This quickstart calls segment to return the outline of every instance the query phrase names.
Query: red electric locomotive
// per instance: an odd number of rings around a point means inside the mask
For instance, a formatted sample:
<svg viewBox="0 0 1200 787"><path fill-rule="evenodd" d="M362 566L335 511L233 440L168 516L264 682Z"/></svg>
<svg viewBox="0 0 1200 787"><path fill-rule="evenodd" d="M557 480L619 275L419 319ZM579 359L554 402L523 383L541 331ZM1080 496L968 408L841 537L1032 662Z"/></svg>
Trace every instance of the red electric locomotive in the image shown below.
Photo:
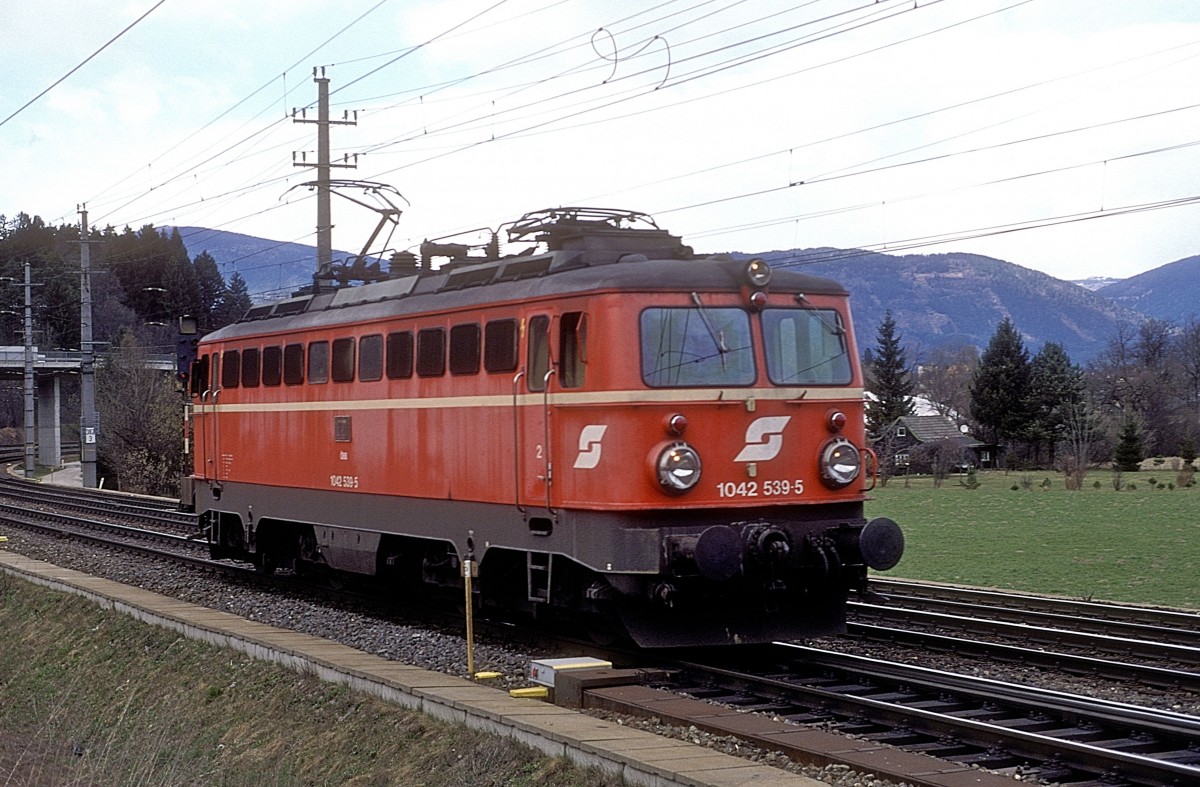
<svg viewBox="0 0 1200 787"><path fill-rule="evenodd" d="M904 539L894 521L863 519L864 494L872 482L864 433L862 382L845 290L830 280L725 257L701 258L642 213L564 207L527 215L507 229L510 242L531 244L522 254L473 258L465 247L444 245L432 250L456 260L372 284L321 291L251 308L244 318L203 338L190 376L194 471L184 484L184 503L202 514L213 556L249 561L263 569L373 574L407 593L428 587L463 588L463 564L477 566L476 604L620 628L643 646L709 645L801 638L843 630L848 590L865 590L868 568L889 569L900 560Z"/></svg>

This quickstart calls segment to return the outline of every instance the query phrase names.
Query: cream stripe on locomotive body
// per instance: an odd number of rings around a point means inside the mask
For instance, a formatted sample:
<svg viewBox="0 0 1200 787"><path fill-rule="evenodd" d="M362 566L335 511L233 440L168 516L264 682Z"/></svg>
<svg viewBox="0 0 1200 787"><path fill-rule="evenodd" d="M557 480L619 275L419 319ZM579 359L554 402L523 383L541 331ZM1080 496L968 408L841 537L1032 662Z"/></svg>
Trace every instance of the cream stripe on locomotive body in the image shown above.
<svg viewBox="0 0 1200 787"><path fill-rule="evenodd" d="M587 393L551 393L548 398L551 405L594 405L667 403L744 404L748 400L789 402L795 404L814 401L853 401L862 399L864 388L818 389L689 389L664 391L640 390ZM432 397L416 399L408 398L270 403L217 404L209 409L218 412L242 413L286 411L292 412L346 410L441 409L464 407L477 408L508 406L513 403L511 396L494 395L488 396ZM539 394L520 394L516 403L521 406L543 405L543 397Z"/></svg>
<svg viewBox="0 0 1200 787"><path fill-rule="evenodd" d="M833 632L843 627L846 591L865 587L866 567L898 561L903 539L890 521L865 527L863 389L845 291L829 280L751 263L770 281L747 280L747 262L697 257L662 230L611 230L580 222L559 235L549 229L550 251L266 304L200 342L192 392L194 472L185 485L183 501L205 515L213 555L279 565L416 577L428 585L457 586L459 560L477 560L486 597L505 606L613 613L642 645L709 644ZM331 379L313 384L303 363L323 356ZM273 355L268 383L264 347Z"/></svg>

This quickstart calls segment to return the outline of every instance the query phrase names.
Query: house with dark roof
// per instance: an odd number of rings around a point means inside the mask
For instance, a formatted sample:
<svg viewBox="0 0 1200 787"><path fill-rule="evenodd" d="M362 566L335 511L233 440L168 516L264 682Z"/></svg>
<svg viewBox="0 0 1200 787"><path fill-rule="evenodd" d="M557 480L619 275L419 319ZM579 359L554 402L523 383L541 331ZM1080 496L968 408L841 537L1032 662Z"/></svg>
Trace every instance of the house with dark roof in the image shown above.
<svg viewBox="0 0 1200 787"><path fill-rule="evenodd" d="M922 452L922 446L931 446L938 443L961 451L961 460L955 462L981 468L997 467L997 447L974 439L967 432L965 426L960 427L950 418L940 415L906 415L894 420L873 443L881 462L890 462L893 470L908 468Z"/></svg>

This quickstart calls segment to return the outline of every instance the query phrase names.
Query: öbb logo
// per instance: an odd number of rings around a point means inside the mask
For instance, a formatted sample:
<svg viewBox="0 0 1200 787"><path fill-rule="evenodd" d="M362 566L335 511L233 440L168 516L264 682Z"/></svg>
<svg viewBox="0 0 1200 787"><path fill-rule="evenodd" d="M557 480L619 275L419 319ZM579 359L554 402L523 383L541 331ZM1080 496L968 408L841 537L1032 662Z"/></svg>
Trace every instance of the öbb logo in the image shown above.
<svg viewBox="0 0 1200 787"><path fill-rule="evenodd" d="M746 444L734 460L738 462L764 462L775 458L782 451L783 441L783 432L792 416L769 416L759 418L752 422L746 430L745 439Z"/></svg>
<svg viewBox="0 0 1200 787"><path fill-rule="evenodd" d="M602 453L602 440L608 426L592 424L584 427L581 431L579 439L579 453L573 465L574 469L594 469L600 461Z"/></svg>

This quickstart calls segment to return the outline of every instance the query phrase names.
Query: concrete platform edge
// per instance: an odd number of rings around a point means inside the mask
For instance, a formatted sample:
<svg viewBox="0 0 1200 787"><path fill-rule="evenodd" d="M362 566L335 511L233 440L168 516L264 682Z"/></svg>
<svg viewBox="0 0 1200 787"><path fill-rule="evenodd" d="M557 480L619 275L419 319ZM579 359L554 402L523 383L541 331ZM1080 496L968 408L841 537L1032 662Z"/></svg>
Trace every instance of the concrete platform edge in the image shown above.
<svg viewBox="0 0 1200 787"><path fill-rule="evenodd" d="M565 709L547 714L545 702L516 698L465 679L408 666L315 637L273 627L71 570L0 549L0 571L47 588L82 596L100 606L207 643L240 651L251 657L303 671L436 718L519 741L550 756L562 756L582 767L594 767L622 776L628 783L650 787L821 787L822 782L673 739L656 736ZM350 655L349 665L321 655L323 649L335 655ZM404 675L421 676L421 680L405 681ZM487 692L477 696L464 688Z"/></svg>

